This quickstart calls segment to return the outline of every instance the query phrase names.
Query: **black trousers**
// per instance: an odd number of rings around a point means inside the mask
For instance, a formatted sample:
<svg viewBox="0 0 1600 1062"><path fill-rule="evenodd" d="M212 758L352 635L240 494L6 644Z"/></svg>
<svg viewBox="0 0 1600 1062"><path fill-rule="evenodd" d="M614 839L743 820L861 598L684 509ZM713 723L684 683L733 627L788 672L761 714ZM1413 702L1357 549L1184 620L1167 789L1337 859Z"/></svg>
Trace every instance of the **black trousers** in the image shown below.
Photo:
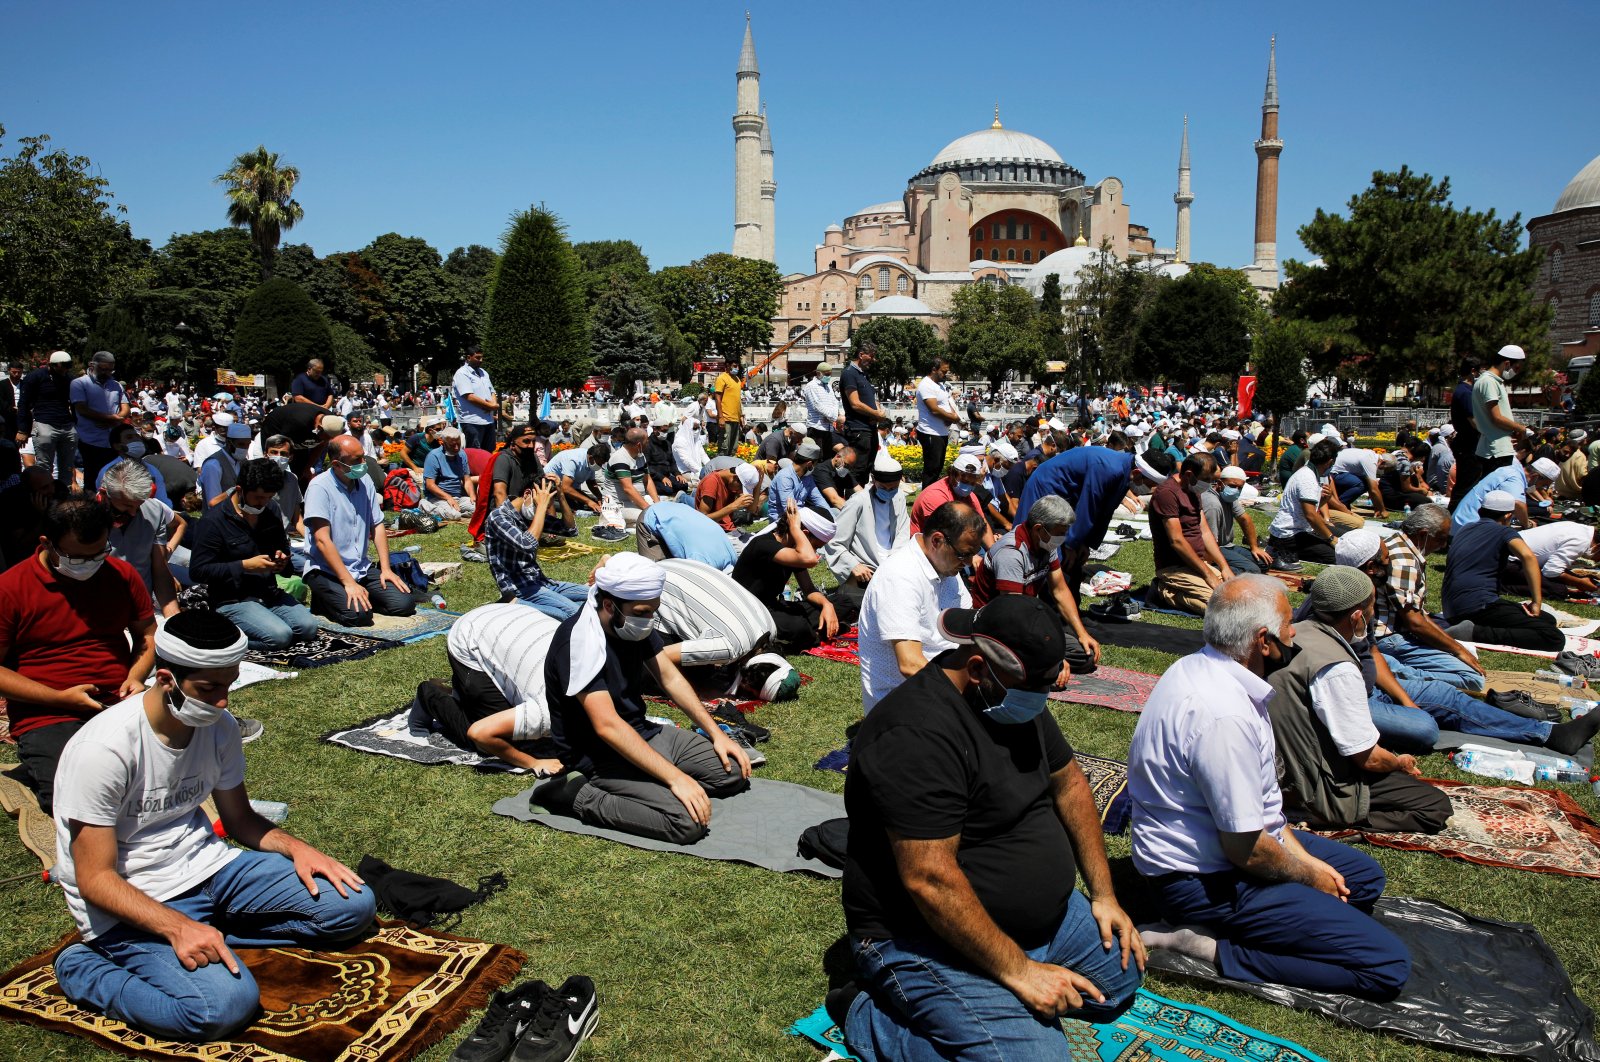
<svg viewBox="0 0 1600 1062"><path fill-rule="evenodd" d="M351 608L345 590L339 582L318 569L308 569L303 577L311 595L311 610L341 626L362 627L372 625L374 613L390 616L409 616L414 614L416 606L413 595L381 584L378 568L373 567L358 581L368 593L371 608L359 611Z"/></svg>
<svg viewBox="0 0 1600 1062"><path fill-rule="evenodd" d="M1455 481L1450 493L1448 508L1453 512L1461 500L1482 477L1484 473L1473 447L1460 442L1457 437L1450 440L1450 448L1455 457Z"/></svg>
<svg viewBox="0 0 1600 1062"><path fill-rule="evenodd" d="M447 651L452 677L449 689L435 679L418 685L417 702L429 716L437 720L443 733L454 743L468 750L477 750L467 733L474 722L514 708L487 674L459 660ZM556 745L546 737L532 741L515 743L518 748L536 757L553 758L557 755Z"/></svg>
<svg viewBox="0 0 1600 1062"><path fill-rule="evenodd" d="M1395 491L1383 489L1383 501L1386 509L1393 511L1403 510L1407 506L1415 507L1432 502L1432 498L1429 494L1413 491Z"/></svg>
<svg viewBox="0 0 1600 1062"><path fill-rule="evenodd" d="M855 482L870 486L870 475L879 446L878 432L873 428L859 429L847 427L844 433L846 439L856 453L856 459L852 467L852 472Z"/></svg>
<svg viewBox="0 0 1600 1062"><path fill-rule="evenodd" d="M51 815L56 768L65 745L86 724L83 720L56 723L30 730L16 738L20 765L11 772L11 776L31 788L36 794L42 811Z"/></svg>
<svg viewBox="0 0 1600 1062"><path fill-rule="evenodd" d="M1351 825L1367 827L1380 832L1437 833L1443 829L1451 814L1452 806L1446 794L1438 788L1401 771L1368 776L1369 810L1365 820Z"/></svg>
<svg viewBox="0 0 1600 1062"><path fill-rule="evenodd" d="M1270 536L1268 550L1277 554L1289 553L1292 557L1318 564L1328 565L1336 563L1336 556L1333 544L1308 532L1298 532L1289 537Z"/></svg>
<svg viewBox="0 0 1600 1062"><path fill-rule="evenodd" d="M722 425L721 439L719 450L719 456L736 456L737 448L742 435L742 425L736 421Z"/></svg>
<svg viewBox="0 0 1600 1062"><path fill-rule="evenodd" d="M1473 624L1473 641L1506 645L1546 652L1559 652L1565 647L1565 637L1559 629L1555 617L1546 612L1532 617L1517 603L1502 599L1470 616L1450 617L1452 621L1467 620Z"/></svg>
<svg viewBox="0 0 1600 1062"><path fill-rule="evenodd" d="M941 477L943 473L949 439L948 435L942 436L917 431L917 438L922 450L923 464L921 486L925 488Z"/></svg>
<svg viewBox="0 0 1600 1062"><path fill-rule="evenodd" d="M785 653L802 651L818 645L821 639L817 628L821 613L820 608L808 600L780 601L768 607L777 630L777 641ZM860 608L859 600L852 601L850 597L835 591L826 595L834 607L842 631L858 620Z"/></svg>
<svg viewBox="0 0 1600 1062"><path fill-rule="evenodd" d="M78 442L78 452L82 461L84 477L84 490L92 494L99 473L106 465L119 456L115 449L87 443L80 438Z"/></svg>

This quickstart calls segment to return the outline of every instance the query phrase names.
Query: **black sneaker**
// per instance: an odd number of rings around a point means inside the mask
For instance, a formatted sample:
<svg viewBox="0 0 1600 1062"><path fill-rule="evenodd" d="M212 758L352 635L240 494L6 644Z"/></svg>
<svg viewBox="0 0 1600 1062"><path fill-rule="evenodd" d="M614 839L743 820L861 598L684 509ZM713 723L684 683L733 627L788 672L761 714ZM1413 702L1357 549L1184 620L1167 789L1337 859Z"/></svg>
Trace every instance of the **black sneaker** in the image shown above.
<svg viewBox="0 0 1600 1062"><path fill-rule="evenodd" d="M1303 571L1303 565L1294 552L1286 548L1274 545L1267 548L1272 559L1268 570L1292 573Z"/></svg>
<svg viewBox="0 0 1600 1062"><path fill-rule="evenodd" d="M611 542L622 540L628 538L628 532L624 529L606 526L593 528L591 535L594 539Z"/></svg>
<svg viewBox="0 0 1600 1062"><path fill-rule="evenodd" d="M1105 601L1089 606L1088 612L1097 618L1112 622L1124 623L1137 621L1142 614L1138 605L1127 591L1119 591Z"/></svg>
<svg viewBox="0 0 1600 1062"><path fill-rule="evenodd" d="M767 763L767 757L757 749L755 743L742 726L736 726L725 723L719 723L719 727L726 736L743 748L752 768L760 767ZM703 731L697 729L698 732L705 736Z"/></svg>
<svg viewBox="0 0 1600 1062"><path fill-rule="evenodd" d="M582 1043L591 1036L598 1022L597 996L592 980L586 976L576 975L567 979L559 989L553 990L546 996L510 1055L512 1062L568 1062L575 1057Z"/></svg>
<svg viewBox="0 0 1600 1062"><path fill-rule="evenodd" d="M557 526L551 530L551 533L559 536L563 538L574 538L580 533L576 527Z"/></svg>
<svg viewBox="0 0 1600 1062"><path fill-rule="evenodd" d="M1561 721L1559 709L1554 705L1538 701L1525 691L1490 691L1484 699L1490 706L1515 715L1534 720L1554 723Z"/></svg>
<svg viewBox="0 0 1600 1062"><path fill-rule="evenodd" d="M543 980L535 980L509 990L495 992L484 1016L477 1027L456 1049L449 1058L449 1062L504 1062L553 990Z"/></svg>

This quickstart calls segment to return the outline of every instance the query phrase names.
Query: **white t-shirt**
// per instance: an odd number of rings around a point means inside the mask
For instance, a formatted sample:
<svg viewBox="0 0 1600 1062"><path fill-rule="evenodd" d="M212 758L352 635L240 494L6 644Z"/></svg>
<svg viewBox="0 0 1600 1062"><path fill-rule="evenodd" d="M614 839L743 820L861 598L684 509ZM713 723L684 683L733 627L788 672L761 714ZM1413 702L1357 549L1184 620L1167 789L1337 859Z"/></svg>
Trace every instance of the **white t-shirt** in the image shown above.
<svg viewBox="0 0 1600 1062"><path fill-rule="evenodd" d="M550 734L550 714L545 695L544 667L549 644L561 622L522 603L483 605L466 613L448 630L447 645L449 656L485 674L515 710L512 740L530 741Z"/></svg>
<svg viewBox="0 0 1600 1062"><path fill-rule="evenodd" d="M1309 685L1313 712L1327 729L1338 752L1345 757L1364 752L1378 744L1380 735L1372 721L1364 679L1359 666L1348 662L1337 662L1320 670Z"/></svg>
<svg viewBox="0 0 1600 1062"><path fill-rule="evenodd" d="M1538 559L1542 574L1547 577L1562 576L1594 543L1596 531L1593 527L1573 521L1560 520L1522 530L1519 535Z"/></svg>
<svg viewBox="0 0 1600 1062"><path fill-rule="evenodd" d="M931 400L947 410L954 406L949 391L926 375L917 385L917 417L916 430L921 433L940 436L949 436L951 424L929 412L928 403Z"/></svg>
<svg viewBox="0 0 1600 1062"><path fill-rule="evenodd" d="M1365 482L1377 479L1379 455L1372 450L1350 447L1340 451L1332 467L1332 472L1343 472L1355 476Z"/></svg>
<svg viewBox="0 0 1600 1062"><path fill-rule="evenodd" d="M1278 511L1270 525L1269 531L1272 536L1286 538L1298 533L1312 531L1311 525L1303 513L1302 502L1308 502L1314 506L1321 503L1322 482L1310 464L1303 466L1292 475L1285 487Z"/></svg>
<svg viewBox="0 0 1600 1062"><path fill-rule="evenodd" d="M130 884L156 901L165 901L210 878L242 851L219 839L200 804L215 790L237 789L244 781L244 761L238 723L227 713L214 726L195 728L188 746L179 750L166 745L148 724L141 693L97 713L66 745L59 762L54 800L58 861L54 872L75 923L86 940L105 934L119 923L116 916L85 902L78 890L71 846L70 821L115 828L117 843L116 871Z"/></svg>
<svg viewBox="0 0 1600 1062"><path fill-rule="evenodd" d="M864 596L858 625L858 651L861 661L864 712L870 711L881 699L904 681L892 641L909 640L920 641L924 657L930 660L956 643L944 637L938 629L938 616L945 608L970 607L970 594L959 576L940 578L923 552L921 535L914 535L893 551L877 569Z"/></svg>

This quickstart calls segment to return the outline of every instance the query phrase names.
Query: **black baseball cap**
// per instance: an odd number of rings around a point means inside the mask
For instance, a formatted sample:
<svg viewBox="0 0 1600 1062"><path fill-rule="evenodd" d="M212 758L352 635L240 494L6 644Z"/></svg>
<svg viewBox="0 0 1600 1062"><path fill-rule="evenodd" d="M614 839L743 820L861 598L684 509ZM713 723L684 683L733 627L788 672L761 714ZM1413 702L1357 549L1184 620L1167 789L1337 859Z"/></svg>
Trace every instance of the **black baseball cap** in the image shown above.
<svg viewBox="0 0 1600 1062"><path fill-rule="evenodd" d="M1003 594L979 609L946 609L939 616L939 627L942 634L960 644L976 645L984 657L999 668L1003 677L1022 676L1019 688L1034 690L1045 688L1058 677L1065 653L1065 642L1060 619L1036 598L1019 594Z"/></svg>

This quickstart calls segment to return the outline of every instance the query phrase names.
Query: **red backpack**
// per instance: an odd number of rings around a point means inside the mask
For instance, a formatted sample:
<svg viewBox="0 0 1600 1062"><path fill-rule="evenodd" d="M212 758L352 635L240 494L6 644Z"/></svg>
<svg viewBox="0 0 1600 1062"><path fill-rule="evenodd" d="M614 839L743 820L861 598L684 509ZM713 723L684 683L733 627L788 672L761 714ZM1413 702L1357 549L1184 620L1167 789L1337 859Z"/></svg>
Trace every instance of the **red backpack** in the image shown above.
<svg viewBox="0 0 1600 1062"><path fill-rule="evenodd" d="M386 508L397 511L409 509L417 507L421 499L421 491L407 468L398 468L390 471L385 477L382 489L383 504Z"/></svg>

